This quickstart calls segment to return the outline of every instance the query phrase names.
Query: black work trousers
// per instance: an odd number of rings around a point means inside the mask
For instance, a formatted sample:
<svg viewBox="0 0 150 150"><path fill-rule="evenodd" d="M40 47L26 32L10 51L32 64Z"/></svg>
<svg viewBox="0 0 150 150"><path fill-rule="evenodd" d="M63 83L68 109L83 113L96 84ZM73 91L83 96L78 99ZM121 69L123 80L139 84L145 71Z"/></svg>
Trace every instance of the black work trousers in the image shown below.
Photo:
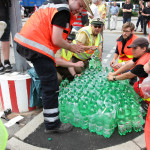
<svg viewBox="0 0 150 150"><path fill-rule="evenodd" d="M144 35L147 35L147 29L146 31L147 25L149 21L148 19L144 19L143 22L144 31Z"/></svg>
<svg viewBox="0 0 150 150"><path fill-rule="evenodd" d="M43 57L39 57L41 58L32 59L31 61L33 64L36 72L40 80L42 91L42 96L43 110L44 120L45 126L47 130L52 129L56 127L60 124L60 121L58 116L59 114L58 105L58 101L59 89L57 75L56 68L54 62L49 58Z"/></svg>
<svg viewBox="0 0 150 150"><path fill-rule="evenodd" d="M137 29L139 25L140 22L141 26L141 29L143 29L143 16L141 14L138 18L136 25Z"/></svg>

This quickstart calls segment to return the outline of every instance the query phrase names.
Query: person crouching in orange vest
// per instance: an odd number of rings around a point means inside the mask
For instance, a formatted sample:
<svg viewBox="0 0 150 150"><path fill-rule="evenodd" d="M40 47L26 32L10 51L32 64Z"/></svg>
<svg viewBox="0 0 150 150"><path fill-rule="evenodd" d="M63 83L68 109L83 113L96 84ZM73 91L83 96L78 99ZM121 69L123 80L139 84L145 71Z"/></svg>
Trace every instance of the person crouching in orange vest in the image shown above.
<svg viewBox="0 0 150 150"><path fill-rule="evenodd" d="M132 48L133 58L133 59L128 61L125 65L120 67L117 71L112 73L112 72L109 73L107 78L111 81L121 80L130 79L136 76L138 76L140 80L136 82L135 82L133 87L136 93L143 98L145 105L149 103L150 102L150 98L146 99L144 99L144 97L143 93L141 89L141 84L143 81L148 75L144 70L143 66L150 60L150 49L148 48L149 44L148 40L144 38L138 38L134 40L132 44L128 46L128 48ZM117 74L120 74L121 72L122 74L117 76ZM128 71L129 70L131 71ZM127 71L129 72L126 72Z"/></svg>
<svg viewBox="0 0 150 150"><path fill-rule="evenodd" d="M113 67L114 71L115 71L121 67L121 66L125 64L126 61L131 60L133 59L132 48L128 48L127 46L129 46L134 40L138 38L133 32L134 32L134 28L135 28L134 24L130 22L125 22L127 23L123 24L122 29L122 34L117 40L117 45L114 56L111 62L110 61L110 66ZM115 65L116 59L118 59L118 63L116 64ZM132 80L134 80L133 78Z"/></svg>
<svg viewBox="0 0 150 150"><path fill-rule="evenodd" d="M81 13L83 9L88 9L86 10L92 13L89 6L91 0L50 0L52 1L47 1L36 11L34 13L27 21L21 30L20 33L16 33L14 40L17 44L17 50L19 54L32 62L38 76L40 80L42 92L43 113L44 117L45 131L46 133L57 132L67 132L72 129L72 125L66 124L61 123L59 118L58 101L59 89L57 77L57 73L55 65L55 53L61 48L69 49L70 51L78 53L84 52L84 46L76 44L71 44L66 41L66 39L70 32L73 24L76 19L75 14L77 13Z"/></svg>

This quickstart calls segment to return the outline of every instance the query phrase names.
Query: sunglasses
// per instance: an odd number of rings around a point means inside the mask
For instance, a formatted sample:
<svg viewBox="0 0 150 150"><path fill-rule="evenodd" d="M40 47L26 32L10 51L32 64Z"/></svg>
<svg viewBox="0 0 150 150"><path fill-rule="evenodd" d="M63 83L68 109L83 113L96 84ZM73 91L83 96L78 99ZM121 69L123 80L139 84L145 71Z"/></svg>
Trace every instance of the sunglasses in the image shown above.
<svg viewBox="0 0 150 150"><path fill-rule="evenodd" d="M73 39L67 38L67 40L72 41L73 41Z"/></svg>
<svg viewBox="0 0 150 150"><path fill-rule="evenodd" d="M102 28L102 25L94 25L94 28Z"/></svg>

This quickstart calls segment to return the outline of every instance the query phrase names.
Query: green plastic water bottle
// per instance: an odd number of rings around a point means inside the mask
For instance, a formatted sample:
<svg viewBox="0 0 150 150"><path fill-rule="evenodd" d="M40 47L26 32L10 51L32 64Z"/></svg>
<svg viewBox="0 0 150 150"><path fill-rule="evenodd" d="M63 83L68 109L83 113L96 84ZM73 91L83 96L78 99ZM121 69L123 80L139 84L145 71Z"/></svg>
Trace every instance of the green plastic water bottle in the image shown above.
<svg viewBox="0 0 150 150"><path fill-rule="evenodd" d="M90 132L96 132L96 116L97 118L96 114L94 114L90 116L89 119L89 128Z"/></svg>
<svg viewBox="0 0 150 150"><path fill-rule="evenodd" d="M100 56L99 51L97 48L96 48L94 52L94 56L98 57L99 59L99 54Z"/></svg>
<svg viewBox="0 0 150 150"><path fill-rule="evenodd" d="M89 62L89 69L95 69L95 60L92 58Z"/></svg>
<svg viewBox="0 0 150 150"><path fill-rule="evenodd" d="M126 133L126 127L125 116L125 112L123 108L121 107L119 108L118 109L117 115L118 121L118 131L120 135L125 135Z"/></svg>

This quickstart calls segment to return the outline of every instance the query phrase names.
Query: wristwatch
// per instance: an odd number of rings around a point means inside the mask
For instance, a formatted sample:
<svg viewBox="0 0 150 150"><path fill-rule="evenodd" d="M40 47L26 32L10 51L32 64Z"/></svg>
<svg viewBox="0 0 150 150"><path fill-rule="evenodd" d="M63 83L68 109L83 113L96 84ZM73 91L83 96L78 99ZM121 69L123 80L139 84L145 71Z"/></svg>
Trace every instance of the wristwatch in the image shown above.
<svg viewBox="0 0 150 150"><path fill-rule="evenodd" d="M113 76L113 81L116 81L116 76Z"/></svg>

